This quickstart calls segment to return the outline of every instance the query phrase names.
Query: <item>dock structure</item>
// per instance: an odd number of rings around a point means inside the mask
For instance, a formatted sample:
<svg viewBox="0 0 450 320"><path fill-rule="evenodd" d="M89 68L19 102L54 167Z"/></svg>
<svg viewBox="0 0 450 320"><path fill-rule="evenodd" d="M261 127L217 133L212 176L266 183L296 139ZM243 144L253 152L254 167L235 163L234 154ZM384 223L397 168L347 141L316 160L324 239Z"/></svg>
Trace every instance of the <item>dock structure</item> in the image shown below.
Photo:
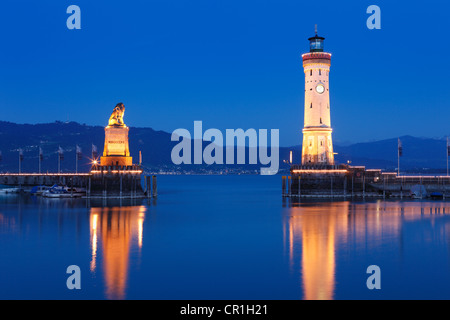
<svg viewBox="0 0 450 320"><path fill-rule="evenodd" d="M49 186L56 184L66 185L69 186L73 184L74 187L87 187L88 180L91 175L90 173L2 173L0 176L0 185L3 185L19 187L30 187L42 185Z"/></svg>
<svg viewBox="0 0 450 320"><path fill-rule="evenodd" d="M86 197L91 198L155 198L157 194L157 183L156 176L144 175L144 181L145 189L142 185L142 177L143 173L137 165L128 167L100 166L93 166L91 172L87 173L6 173L0 174L0 185L18 187L24 190L30 190L35 186L46 186L61 185L73 188L81 188L86 190ZM146 182L151 179L151 183Z"/></svg>
<svg viewBox="0 0 450 320"><path fill-rule="evenodd" d="M121 166L110 166L94 165L92 168L87 191L87 196L92 197L110 197L121 198L125 197L136 198L140 198L145 197L145 193L141 183L141 179L142 171L139 165Z"/></svg>
<svg viewBox="0 0 450 320"><path fill-rule="evenodd" d="M286 186L283 185L283 196L294 197L327 198L398 198L409 197L414 186L423 186L428 194L435 193L441 195L445 199L450 199L450 176L403 176L393 172L384 172L380 169L367 169L363 166L353 166L341 164L341 165L308 166L296 165L292 165L290 170L291 174L290 179L282 178L283 182Z"/></svg>

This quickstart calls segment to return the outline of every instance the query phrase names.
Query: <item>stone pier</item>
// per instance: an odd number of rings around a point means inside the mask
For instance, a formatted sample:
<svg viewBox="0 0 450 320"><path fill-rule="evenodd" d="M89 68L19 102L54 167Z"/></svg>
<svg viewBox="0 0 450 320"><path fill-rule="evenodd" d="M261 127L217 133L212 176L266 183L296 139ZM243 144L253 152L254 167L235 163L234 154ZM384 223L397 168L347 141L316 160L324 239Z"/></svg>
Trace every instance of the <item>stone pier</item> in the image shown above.
<svg viewBox="0 0 450 320"><path fill-rule="evenodd" d="M367 169L362 166L334 165L318 166L311 166L291 165L291 179L283 179L283 183L289 184L282 188L284 196L302 197L335 198L367 197L372 198L408 197L413 186L420 185L424 186L428 194L435 193L442 194L444 198L450 198L450 176L399 176L395 173L391 172L384 172L379 169Z"/></svg>

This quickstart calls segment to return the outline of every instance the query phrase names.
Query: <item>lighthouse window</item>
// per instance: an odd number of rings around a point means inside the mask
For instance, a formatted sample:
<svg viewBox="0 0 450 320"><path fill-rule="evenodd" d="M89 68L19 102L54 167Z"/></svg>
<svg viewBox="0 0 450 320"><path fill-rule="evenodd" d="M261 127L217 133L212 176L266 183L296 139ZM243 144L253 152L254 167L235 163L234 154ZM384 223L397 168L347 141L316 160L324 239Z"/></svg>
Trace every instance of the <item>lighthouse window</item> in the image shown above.
<svg viewBox="0 0 450 320"><path fill-rule="evenodd" d="M310 71L310 76L312 76L312 68Z"/></svg>
<svg viewBox="0 0 450 320"><path fill-rule="evenodd" d="M319 69L319 75L321 75L321 69Z"/></svg>
<svg viewBox="0 0 450 320"><path fill-rule="evenodd" d="M312 108L312 104L311 102L310 108Z"/></svg>
<svg viewBox="0 0 450 320"><path fill-rule="evenodd" d="M322 118L320 118L320 124L322 124Z"/></svg>

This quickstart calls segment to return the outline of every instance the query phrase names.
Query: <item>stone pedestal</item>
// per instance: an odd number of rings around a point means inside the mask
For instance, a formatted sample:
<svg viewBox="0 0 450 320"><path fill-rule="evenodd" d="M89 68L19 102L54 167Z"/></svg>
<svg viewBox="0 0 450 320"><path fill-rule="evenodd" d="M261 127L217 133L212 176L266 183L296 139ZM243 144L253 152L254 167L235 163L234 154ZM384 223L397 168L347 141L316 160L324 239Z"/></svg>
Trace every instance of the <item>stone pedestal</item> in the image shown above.
<svg viewBox="0 0 450 320"><path fill-rule="evenodd" d="M100 162L101 166L132 166L132 157L130 157L128 141L128 134L129 128L125 126L106 126L105 129L105 140L103 156L101 157Z"/></svg>

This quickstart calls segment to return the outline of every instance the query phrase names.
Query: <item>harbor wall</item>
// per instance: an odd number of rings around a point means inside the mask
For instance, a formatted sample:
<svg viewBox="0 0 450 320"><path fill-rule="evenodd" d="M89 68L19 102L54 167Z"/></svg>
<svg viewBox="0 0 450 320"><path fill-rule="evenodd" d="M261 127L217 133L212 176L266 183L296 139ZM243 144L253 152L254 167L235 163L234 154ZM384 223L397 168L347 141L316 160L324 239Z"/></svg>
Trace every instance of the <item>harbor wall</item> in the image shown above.
<svg viewBox="0 0 450 320"><path fill-rule="evenodd" d="M30 187L42 185L49 186L56 184L78 187L87 187L88 181L90 174L45 174L31 173L29 174L0 174L0 185L5 185L21 187Z"/></svg>
<svg viewBox="0 0 450 320"><path fill-rule="evenodd" d="M351 197L372 197L376 198L405 197L409 196L413 187L419 185L423 186L428 194L435 193L439 193L445 198L450 198L450 176L399 176L395 173L389 172L383 172L377 169L373 170L368 170L363 167L355 167L344 165L338 166L315 167L295 166L291 166L291 175L287 177L283 177L283 194L288 196L305 197L340 197L344 198Z"/></svg>

